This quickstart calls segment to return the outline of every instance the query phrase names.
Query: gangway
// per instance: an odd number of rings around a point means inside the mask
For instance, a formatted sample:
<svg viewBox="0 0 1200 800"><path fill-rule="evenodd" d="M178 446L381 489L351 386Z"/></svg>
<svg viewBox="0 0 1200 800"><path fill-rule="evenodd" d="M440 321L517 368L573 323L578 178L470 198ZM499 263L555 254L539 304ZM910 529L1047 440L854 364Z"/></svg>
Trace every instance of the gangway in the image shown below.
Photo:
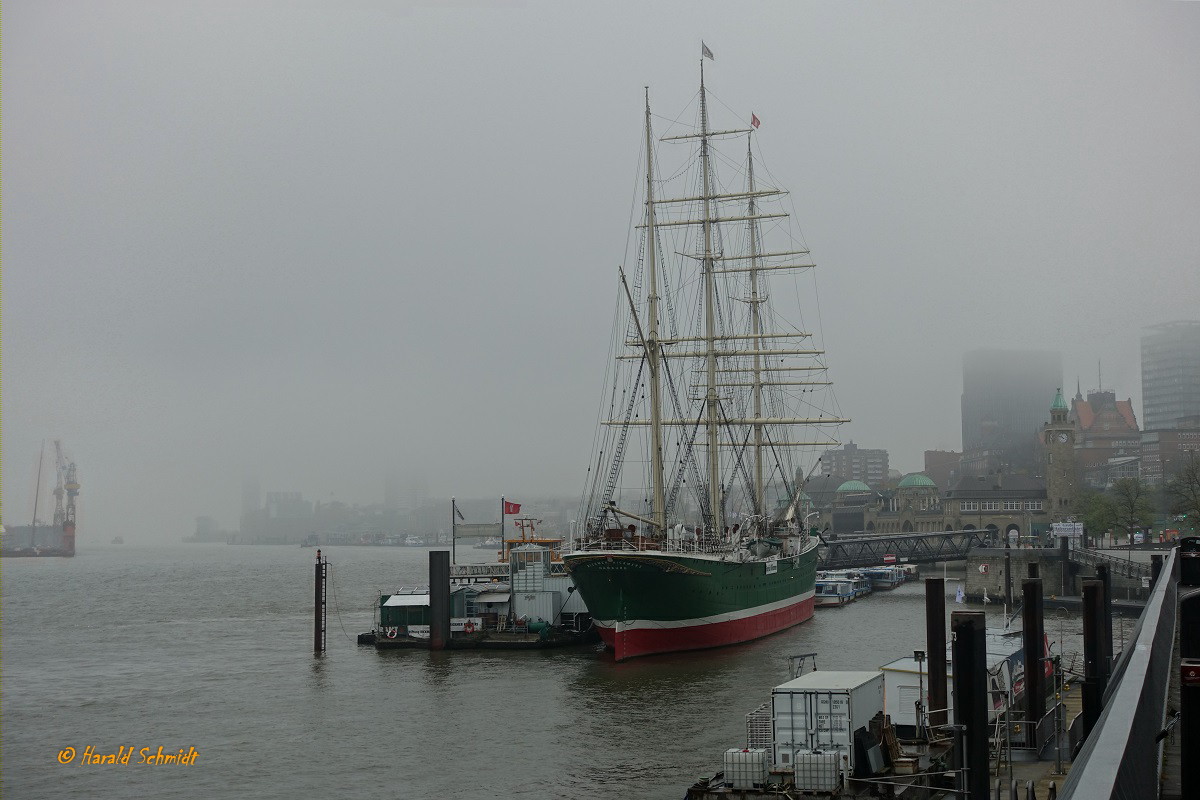
<svg viewBox="0 0 1200 800"><path fill-rule="evenodd" d="M973 529L930 533L878 534L849 539L822 540L818 553L818 569L839 569L875 566L887 563L930 563L966 559L968 551L973 547L986 547L990 531Z"/></svg>
<svg viewBox="0 0 1200 800"><path fill-rule="evenodd" d="M1115 557L1107 553L1089 549L1079 548L1073 548L1070 552L1069 556L1072 561L1078 564L1093 567L1100 565L1107 565L1111 575L1118 575L1136 579L1150 578L1152 572L1151 565L1143 562Z"/></svg>

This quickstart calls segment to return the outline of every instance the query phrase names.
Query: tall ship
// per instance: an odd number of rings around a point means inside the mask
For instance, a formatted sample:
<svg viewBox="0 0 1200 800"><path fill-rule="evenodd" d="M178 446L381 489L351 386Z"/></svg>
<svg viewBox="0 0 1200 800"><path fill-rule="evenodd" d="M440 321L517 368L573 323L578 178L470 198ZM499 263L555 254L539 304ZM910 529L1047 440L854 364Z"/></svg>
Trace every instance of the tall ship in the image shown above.
<svg viewBox="0 0 1200 800"><path fill-rule="evenodd" d="M38 520L38 508L40 500L45 449L44 443L39 458L34 500L34 510L30 526L0 526L0 555L7 557L71 557L75 556L76 510L75 500L80 490L75 463L65 455L61 441L55 439L56 473L56 485L52 492L55 499L55 506L52 524L47 524Z"/></svg>
<svg viewBox="0 0 1200 800"><path fill-rule="evenodd" d="M749 125L710 124L711 97L703 78L707 47L702 50L699 91L687 131L675 129L688 112L669 118L670 130L656 140L647 88L639 223L619 272L616 321L588 484L581 502L582 537L564 562L603 640L619 660L650 654L725 646L760 638L806 621L813 615L817 539L809 533L810 502L803 489L822 452L837 445L837 426L848 421L838 413L819 334L809 331L800 299L815 300L811 254L791 222L787 192L759 176L768 175L758 151L759 118L751 113Z"/></svg>

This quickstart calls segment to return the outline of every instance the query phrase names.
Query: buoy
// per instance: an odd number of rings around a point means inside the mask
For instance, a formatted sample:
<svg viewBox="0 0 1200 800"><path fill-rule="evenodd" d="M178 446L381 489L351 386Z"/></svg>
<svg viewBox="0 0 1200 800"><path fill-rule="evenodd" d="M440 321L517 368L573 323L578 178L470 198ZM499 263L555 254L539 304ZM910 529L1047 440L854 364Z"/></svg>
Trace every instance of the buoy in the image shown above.
<svg viewBox="0 0 1200 800"><path fill-rule="evenodd" d="M469 621L464 624L463 631L466 633L474 633L476 629L475 624L471 621Z"/></svg>

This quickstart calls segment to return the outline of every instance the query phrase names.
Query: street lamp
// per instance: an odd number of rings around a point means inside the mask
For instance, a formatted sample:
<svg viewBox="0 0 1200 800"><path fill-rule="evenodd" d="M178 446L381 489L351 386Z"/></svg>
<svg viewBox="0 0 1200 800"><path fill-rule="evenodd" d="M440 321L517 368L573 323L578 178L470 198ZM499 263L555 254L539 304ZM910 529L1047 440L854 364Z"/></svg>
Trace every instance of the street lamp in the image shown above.
<svg viewBox="0 0 1200 800"><path fill-rule="evenodd" d="M926 657L925 651L921 650L914 650L913 657L918 667L919 691L915 709L916 713L916 725L918 734L923 734L925 727L923 723L924 700L923 681L923 663Z"/></svg>

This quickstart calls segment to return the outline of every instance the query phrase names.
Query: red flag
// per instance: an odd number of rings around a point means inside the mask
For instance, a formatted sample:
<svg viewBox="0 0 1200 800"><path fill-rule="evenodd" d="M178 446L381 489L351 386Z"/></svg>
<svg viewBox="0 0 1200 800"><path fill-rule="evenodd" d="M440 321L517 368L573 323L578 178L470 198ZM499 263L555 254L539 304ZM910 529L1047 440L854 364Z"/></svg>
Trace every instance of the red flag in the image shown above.
<svg viewBox="0 0 1200 800"><path fill-rule="evenodd" d="M756 115L752 113L751 122L752 126L756 129L758 129L760 125L760 120Z"/></svg>
<svg viewBox="0 0 1200 800"><path fill-rule="evenodd" d="M513 503L506 500L503 507L503 513L507 515L520 513L521 504L517 503Z"/></svg>

